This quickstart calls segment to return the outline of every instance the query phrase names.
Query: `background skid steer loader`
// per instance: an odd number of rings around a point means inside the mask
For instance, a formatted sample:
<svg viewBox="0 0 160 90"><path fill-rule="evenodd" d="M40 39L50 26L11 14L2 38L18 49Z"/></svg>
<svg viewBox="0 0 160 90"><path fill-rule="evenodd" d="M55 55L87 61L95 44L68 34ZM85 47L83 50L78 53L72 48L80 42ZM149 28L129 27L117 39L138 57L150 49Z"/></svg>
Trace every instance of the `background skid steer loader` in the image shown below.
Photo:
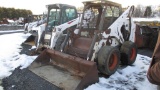
<svg viewBox="0 0 160 90"><path fill-rule="evenodd" d="M60 46L60 51L47 49L42 52L37 58L27 69L32 72L25 72L30 73L37 75L51 83L63 89L68 90L82 90L90 84L94 83L98 81L98 71L106 75L111 75L115 73L121 61L122 64L129 65L134 64L137 53L137 49L134 43L135 33L135 29L136 25L133 22L131 17L134 7L132 6L128 8L125 12L121 14L121 5L107 0L105 1L89 1L83 2L85 6L84 7L83 15L81 20L80 27L74 30L69 30L65 39ZM15 78L22 78L19 76ZM24 80L25 83L28 79ZM25 75L24 73L24 77L26 77ZM19 81L19 83L23 81ZM27 84L22 84L25 85Z"/></svg>
<svg viewBox="0 0 160 90"><path fill-rule="evenodd" d="M34 44L37 48L38 49L42 47L48 47L46 48L50 47L50 45L52 42L52 44L54 43L55 45L57 38L60 38L58 37L62 35L60 34L66 34L65 30L72 27L76 27L78 23L79 19L78 17L77 19L77 11L75 7L76 6L73 6L65 4L51 4L46 6L48 10L46 21L46 23L36 27L33 27L31 31L32 31L31 36L26 39L26 41L24 41L24 44L28 44L34 46ZM56 40L53 40L55 37L56 39ZM53 36L56 35L56 37ZM51 38L51 36L52 37L52 41ZM55 47L51 47L52 48L54 48ZM58 30L55 30L56 29Z"/></svg>

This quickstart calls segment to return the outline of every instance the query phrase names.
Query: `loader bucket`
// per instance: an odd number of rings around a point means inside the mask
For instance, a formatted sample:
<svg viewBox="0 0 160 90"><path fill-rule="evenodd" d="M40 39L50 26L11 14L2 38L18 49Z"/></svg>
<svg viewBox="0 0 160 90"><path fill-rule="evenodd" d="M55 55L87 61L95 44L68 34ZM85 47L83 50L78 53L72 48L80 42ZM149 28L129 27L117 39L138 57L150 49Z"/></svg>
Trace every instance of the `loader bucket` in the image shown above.
<svg viewBox="0 0 160 90"><path fill-rule="evenodd" d="M35 46L35 41L34 43L35 39L36 36L30 35L23 43L28 45Z"/></svg>
<svg viewBox="0 0 160 90"><path fill-rule="evenodd" d="M44 79L58 87L64 90L82 90L87 87L87 86L97 82L98 80L98 72L97 67L95 62L85 60L81 58L80 58L57 51L48 49L47 49L43 51L36 59L28 68L30 71Z"/></svg>

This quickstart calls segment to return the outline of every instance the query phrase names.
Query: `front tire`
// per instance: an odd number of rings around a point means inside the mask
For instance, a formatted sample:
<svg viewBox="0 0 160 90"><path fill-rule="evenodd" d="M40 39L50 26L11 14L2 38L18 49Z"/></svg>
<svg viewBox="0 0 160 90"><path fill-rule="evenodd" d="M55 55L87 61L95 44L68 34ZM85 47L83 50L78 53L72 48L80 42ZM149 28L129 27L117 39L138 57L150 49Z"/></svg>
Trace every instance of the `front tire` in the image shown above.
<svg viewBox="0 0 160 90"><path fill-rule="evenodd" d="M106 75L111 75L116 72L119 65L120 57L120 53L118 48L111 46L105 46L101 48L98 54L98 67L99 71Z"/></svg>

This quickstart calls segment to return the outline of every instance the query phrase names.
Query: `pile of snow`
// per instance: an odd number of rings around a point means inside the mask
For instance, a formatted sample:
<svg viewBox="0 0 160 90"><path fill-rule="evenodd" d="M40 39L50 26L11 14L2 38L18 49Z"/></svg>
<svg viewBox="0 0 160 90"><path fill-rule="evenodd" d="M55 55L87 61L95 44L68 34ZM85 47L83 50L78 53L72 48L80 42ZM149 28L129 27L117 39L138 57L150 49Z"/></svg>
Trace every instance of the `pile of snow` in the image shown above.
<svg viewBox="0 0 160 90"><path fill-rule="evenodd" d="M84 90L156 90L156 86L148 82L146 75L151 59L149 57L137 54L136 62L131 66L123 67L119 67L115 74L111 75L109 78L99 77L99 82L95 83L96 84L91 85ZM0 79L1 79L10 75L15 68L21 66L21 68L25 68L33 62L33 60L38 56L29 56L22 54L21 56L19 53L22 47L19 45L31 34L24 35L26 34L21 33L17 33L15 34L1 35L0 38L1 45L0 59Z"/></svg>

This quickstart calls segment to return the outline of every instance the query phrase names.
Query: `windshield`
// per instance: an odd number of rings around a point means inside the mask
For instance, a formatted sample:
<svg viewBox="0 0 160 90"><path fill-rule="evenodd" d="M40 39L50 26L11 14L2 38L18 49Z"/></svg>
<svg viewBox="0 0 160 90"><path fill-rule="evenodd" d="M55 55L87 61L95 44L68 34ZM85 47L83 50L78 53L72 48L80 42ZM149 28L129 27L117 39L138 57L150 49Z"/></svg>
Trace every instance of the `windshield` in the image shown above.
<svg viewBox="0 0 160 90"><path fill-rule="evenodd" d="M58 23L60 15L60 9L51 9L49 13L48 27L48 28L50 31L53 27L54 29L54 26L58 25Z"/></svg>
<svg viewBox="0 0 160 90"><path fill-rule="evenodd" d="M94 7L90 6L92 7L88 7L84 12L82 23L82 28L86 29L85 28L87 29L92 28L92 29L96 29L100 21L99 22L100 18L100 17L102 13L102 7L98 6L100 7Z"/></svg>
<svg viewBox="0 0 160 90"><path fill-rule="evenodd" d="M59 18L59 14L60 10L58 9L51 9L49 15L49 22L53 21L57 21Z"/></svg>

